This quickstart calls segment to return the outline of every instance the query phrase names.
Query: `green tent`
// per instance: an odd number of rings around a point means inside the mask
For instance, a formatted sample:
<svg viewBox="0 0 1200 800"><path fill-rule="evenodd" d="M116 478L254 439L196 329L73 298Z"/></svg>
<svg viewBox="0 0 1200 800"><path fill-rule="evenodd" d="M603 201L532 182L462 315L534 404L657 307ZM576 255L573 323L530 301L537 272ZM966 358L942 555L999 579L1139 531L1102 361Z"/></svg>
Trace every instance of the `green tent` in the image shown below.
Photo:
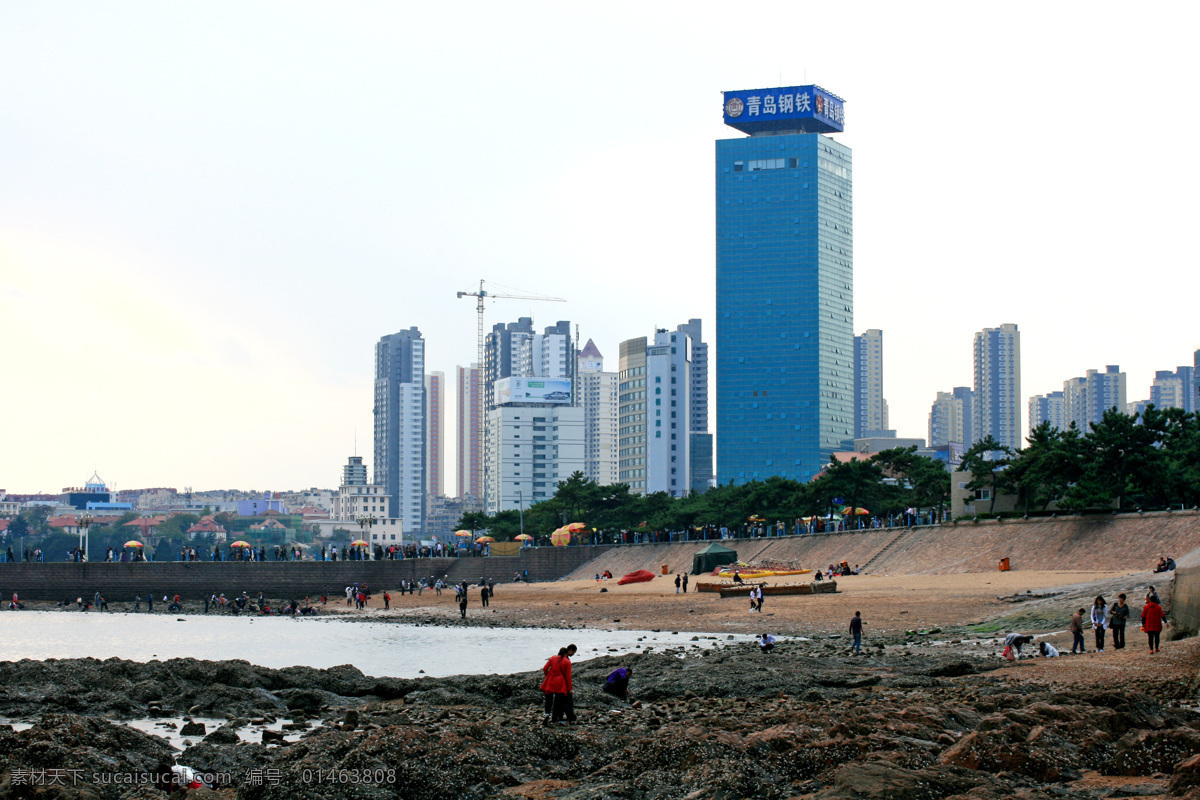
<svg viewBox="0 0 1200 800"><path fill-rule="evenodd" d="M719 544L713 543L694 554L693 559L692 574L702 574L711 573L717 566L733 563L739 559L736 551L725 547Z"/></svg>

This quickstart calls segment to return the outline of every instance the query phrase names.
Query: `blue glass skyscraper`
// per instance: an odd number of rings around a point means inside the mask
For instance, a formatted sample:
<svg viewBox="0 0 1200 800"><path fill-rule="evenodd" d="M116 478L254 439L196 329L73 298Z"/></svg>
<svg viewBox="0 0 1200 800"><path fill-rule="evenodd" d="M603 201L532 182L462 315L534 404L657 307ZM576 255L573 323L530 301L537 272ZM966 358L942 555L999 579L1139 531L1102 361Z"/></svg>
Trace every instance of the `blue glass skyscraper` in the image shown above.
<svg viewBox="0 0 1200 800"><path fill-rule="evenodd" d="M854 368L852 217L852 166L850 149L825 135L843 130L843 100L818 86L805 86L724 93L725 123L750 136L716 141L716 422L718 483L740 483L777 476L809 481L854 435Z"/></svg>

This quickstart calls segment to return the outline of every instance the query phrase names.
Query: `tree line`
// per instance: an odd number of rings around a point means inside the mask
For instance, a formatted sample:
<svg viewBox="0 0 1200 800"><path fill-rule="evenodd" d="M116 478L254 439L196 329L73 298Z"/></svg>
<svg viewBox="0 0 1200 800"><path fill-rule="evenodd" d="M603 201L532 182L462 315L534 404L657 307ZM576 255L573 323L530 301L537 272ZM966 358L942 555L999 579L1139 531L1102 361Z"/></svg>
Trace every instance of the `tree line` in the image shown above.
<svg viewBox="0 0 1200 800"><path fill-rule="evenodd" d="M1065 431L1044 422L1029 434L1026 447L1015 451L1003 446L990 436L974 445L965 454L960 470L972 474L968 489L990 489L992 512L998 493L1016 494L1018 506L1027 513L1046 510L1052 502L1057 509L1069 512L1112 509L1120 511L1164 509L1179 506L1190 508L1200 505L1200 413L1174 408L1158 409L1151 405L1143 413L1127 414L1112 408L1085 433L1072 423Z"/></svg>
<svg viewBox="0 0 1200 800"><path fill-rule="evenodd" d="M540 537L567 523L580 522L601 531L678 531L708 526L734 528L748 523L752 516L764 526L784 521L790 528L799 518L839 516L845 507L862 508L885 518L909 509L943 509L949 500L950 476L942 462L916 454L917 447L889 449L865 459L842 462L833 459L819 477L807 483L776 477L738 485L730 484L676 499L664 492L643 495L632 492L628 484L601 485L578 471L560 483L554 496L523 511L506 510L490 516L482 512L467 512L461 519L458 527L475 531L486 530L497 539L508 540L522 531Z"/></svg>

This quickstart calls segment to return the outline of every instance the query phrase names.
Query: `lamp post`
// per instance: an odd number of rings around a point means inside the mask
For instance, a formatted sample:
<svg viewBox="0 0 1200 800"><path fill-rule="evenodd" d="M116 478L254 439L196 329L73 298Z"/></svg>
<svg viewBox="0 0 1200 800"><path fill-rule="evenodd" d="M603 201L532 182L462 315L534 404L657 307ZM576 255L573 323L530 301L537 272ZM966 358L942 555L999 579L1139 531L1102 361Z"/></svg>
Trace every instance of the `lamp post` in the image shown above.
<svg viewBox="0 0 1200 800"><path fill-rule="evenodd" d="M361 538L368 543L368 553L373 555L370 545L370 538L369 538L371 527L378 521L376 517L372 515L364 515L358 517L356 520L360 527Z"/></svg>
<svg viewBox="0 0 1200 800"><path fill-rule="evenodd" d="M95 520L88 512L78 519L78 526L80 530L80 539L81 561L87 561L89 552L88 545L88 530Z"/></svg>
<svg viewBox="0 0 1200 800"><path fill-rule="evenodd" d="M523 490L519 489L518 491L519 501L518 507L519 512L520 528L520 532L523 536L524 532L523 523Z"/></svg>

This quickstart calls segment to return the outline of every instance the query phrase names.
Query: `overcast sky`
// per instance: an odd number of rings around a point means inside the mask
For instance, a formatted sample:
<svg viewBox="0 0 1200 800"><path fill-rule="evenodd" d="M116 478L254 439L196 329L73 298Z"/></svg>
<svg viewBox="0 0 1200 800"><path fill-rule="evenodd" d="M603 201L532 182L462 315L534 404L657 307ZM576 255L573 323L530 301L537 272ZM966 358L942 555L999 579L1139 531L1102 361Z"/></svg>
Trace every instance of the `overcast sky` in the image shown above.
<svg viewBox="0 0 1200 800"><path fill-rule="evenodd" d="M1188 364L1200 343L1195 225L1198 178L1195 30L1194 4L584 3L19 2L0 3L0 420L0 486L12 492L57 491L98 471L112 486L276 489L335 486L353 445L371 462L373 346L382 334L417 325L427 339L427 369L447 372L475 358L475 301L454 296L485 278L494 290L562 296L567 303L497 300L487 308L487 325L532 314L538 327L571 319L617 369L618 342L697 317L714 333L714 139L742 136L721 123L721 90L818 83L846 99L846 142L854 151L855 329L884 329L886 394L899 435L924 437L934 393L972 382L972 332L1011 321L1022 329L1022 400L1107 363L1127 370L1130 400L1146 398L1154 370Z"/></svg>

